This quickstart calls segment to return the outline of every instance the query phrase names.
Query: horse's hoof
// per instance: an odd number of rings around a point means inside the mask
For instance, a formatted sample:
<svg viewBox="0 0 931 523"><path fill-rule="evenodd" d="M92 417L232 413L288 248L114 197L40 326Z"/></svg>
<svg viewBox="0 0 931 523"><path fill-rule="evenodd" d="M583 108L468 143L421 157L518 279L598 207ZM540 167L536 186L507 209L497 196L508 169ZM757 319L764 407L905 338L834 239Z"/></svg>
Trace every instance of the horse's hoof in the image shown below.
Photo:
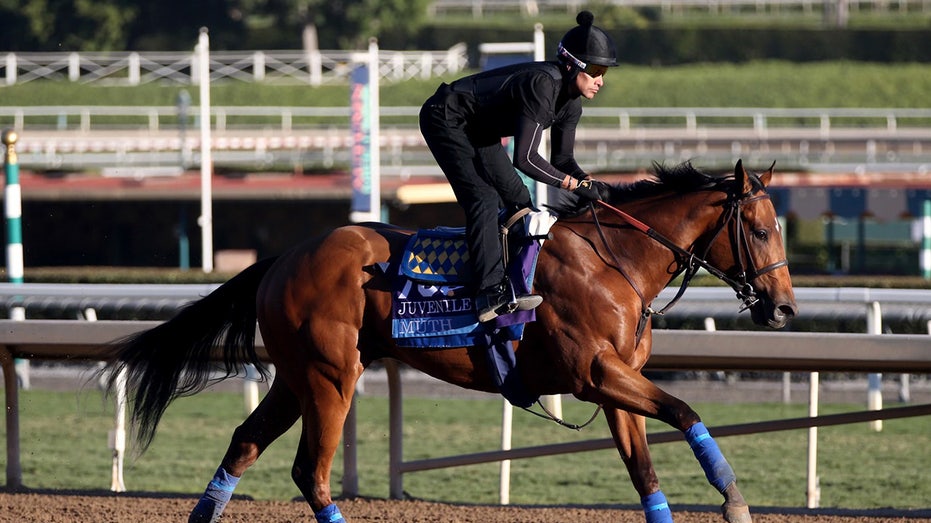
<svg viewBox="0 0 931 523"><path fill-rule="evenodd" d="M749 508L746 504L740 505L732 504L727 502L722 505L722 513L724 518L727 523L752 523L752 518L750 514Z"/></svg>
<svg viewBox="0 0 931 523"><path fill-rule="evenodd" d="M749 507L737 486L736 482L731 482L722 493L725 497L725 501L721 508L723 516L726 522L731 523L752 523L752 519L749 511Z"/></svg>

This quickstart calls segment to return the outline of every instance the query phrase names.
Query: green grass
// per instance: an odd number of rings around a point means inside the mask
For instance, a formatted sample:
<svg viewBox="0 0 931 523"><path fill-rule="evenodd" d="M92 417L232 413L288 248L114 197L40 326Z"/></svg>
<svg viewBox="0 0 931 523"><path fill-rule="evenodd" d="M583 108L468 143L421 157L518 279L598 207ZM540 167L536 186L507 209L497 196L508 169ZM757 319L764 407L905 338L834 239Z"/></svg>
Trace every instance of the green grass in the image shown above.
<svg viewBox="0 0 931 523"><path fill-rule="evenodd" d="M853 62L794 63L775 61L762 61L743 64L701 64L655 67L622 65L606 75L606 84L596 99L586 105L609 107L891 107L913 108L928 107L927 93L931 91L931 64L881 64ZM174 106L182 86L149 84L135 87L98 86L47 81L35 81L1 88L0 106L95 105L123 105ZM281 106L344 106L348 104L347 86L279 86L234 82L216 84L211 91L212 104L216 106L254 105ZM419 106L445 78L382 84L380 102L386 106ZM187 87L197 104L197 88Z"/></svg>
<svg viewBox="0 0 931 523"><path fill-rule="evenodd" d="M819 448L822 506L852 508L926 508L931 486L920 478L931 465L931 417L886 421L882 433L872 432L865 423L820 429ZM31 390L21 394L22 462L26 487L58 489L105 489L109 487L110 453L106 447L107 433L112 426L112 407L102 402L100 393L93 389L78 394ZM129 490L199 494L222 458L233 430L243 417L241 394L208 392L178 401L169 408L151 448L143 457L126 461L125 481ZM614 450L512 461L511 502L518 504L635 504L639 501ZM490 400L432 399L405 399L405 460L499 449L501 401L489 395ZM718 439L720 445L737 472L744 494L752 506L804 506L807 430ZM499 465L486 464L407 474L404 479L405 490L411 497L451 502L496 503ZM388 497L388 399L362 396L359 401L360 494L377 497ZM658 475L672 504L720 504L719 496L707 483L685 443L654 445L652 451ZM236 493L260 499L290 499L300 494L290 481L290 470L299 432L294 428L272 446L244 477ZM609 437L601 418L581 433L565 429L516 410L513 447ZM806 405L759 404L718 405L695 404L709 427L733 423L806 416ZM593 406L566 400L563 413L568 421L581 422L591 414ZM861 406L823 405L822 414L858 410ZM334 492L340 492L341 456L337 456L333 477ZM650 431L666 431L666 427L651 421Z"/></svg>

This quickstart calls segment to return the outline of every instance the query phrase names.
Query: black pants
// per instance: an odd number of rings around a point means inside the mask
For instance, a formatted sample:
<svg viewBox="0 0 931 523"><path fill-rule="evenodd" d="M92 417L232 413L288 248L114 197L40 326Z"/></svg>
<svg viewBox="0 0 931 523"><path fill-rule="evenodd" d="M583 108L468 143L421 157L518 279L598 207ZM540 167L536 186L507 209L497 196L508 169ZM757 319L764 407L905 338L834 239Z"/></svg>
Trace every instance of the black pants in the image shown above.
<svg viewBox="0 0 931 523"><path fill-rule="evenodd" d="M463 122L455 116L455 107L450 107L448 99L441 95L441 91L427 101L420 113L420 127L426 142L437 162L449 181L459 203L465 211L467 240L474 273L474 282L477 290L499 283L505 276L498 230L498 209L528 207L532 205L529 191L518 175L506 151L499 141L477 146L469 139Z"/></svg>

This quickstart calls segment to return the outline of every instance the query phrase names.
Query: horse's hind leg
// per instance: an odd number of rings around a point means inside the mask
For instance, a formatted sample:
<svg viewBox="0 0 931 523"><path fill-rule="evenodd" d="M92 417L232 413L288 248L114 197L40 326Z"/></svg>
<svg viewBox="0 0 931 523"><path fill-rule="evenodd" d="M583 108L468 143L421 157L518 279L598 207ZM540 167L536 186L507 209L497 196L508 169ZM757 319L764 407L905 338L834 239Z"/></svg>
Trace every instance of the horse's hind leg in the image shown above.
<svg viewBox="0 0 931 523"><path fill-rule="evenodd" d="M292 478L313 510L317 521L323 523L341 523L345 521L333 501L330 488L331 466L340 441L345 420L351 406L357 375L334 379L325 372L312 366L307 372L310 390L301 396L303 419L302 435L292 470Z"/></svg>
<svg viewBox="0 0 931 523"><path fill-rule="evenodd" d="M703 469L708 480L726 499L721 509L727 523L749 523L751 519L749 509L736 484L736 476L696 412L684 402L662 391L637 371L609 353L602 353L592 367L592 381L598 385L591 395L582 395L587 399L596 403L661 420L683 432L686 439Z"/></svg>
<svg viewBox="0 0 931 523"><path fill-rule="evenodd" d="M282 380L276 380L258 406L234 432L229 446L214 477L189 517L189 523L214 522L218 521L240 477L258 458L267 447L291 427L300 415L300 408L296 397L284 384Z"/></svg>

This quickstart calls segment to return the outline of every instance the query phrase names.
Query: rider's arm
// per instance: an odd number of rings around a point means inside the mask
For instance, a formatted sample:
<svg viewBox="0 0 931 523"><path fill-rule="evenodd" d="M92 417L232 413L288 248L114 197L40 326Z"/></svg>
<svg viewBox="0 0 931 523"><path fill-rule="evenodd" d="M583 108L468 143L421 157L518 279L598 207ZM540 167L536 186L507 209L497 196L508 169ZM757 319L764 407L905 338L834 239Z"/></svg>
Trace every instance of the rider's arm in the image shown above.
<svg viewBox="0 0 931 523"><path fill-rule="evenodd" d="M543 158L539 153L539 149L544 129L543 125L526 115L521 115L518 119L518 124L514 136L514 150L513 163L516 168L537 181L554 186L561 186L567 174L561 172Z"/></svg>
<svg viewBox="0 0 931 523"><path fill-rule="evenodd" d="M513 162L515 167L532 178L546 184L567 189L574 190L577 185L577 178L584 178L585 174L576 163L572 156L572 146L568 147L568 160L562 155L553 154L554 159L559 158L559 164L562 169L547 161L539 154L539 147L542 137L544 128L542 124L523 114L519 119L514 138L514 157ZM559 144L553 143L553 151L566 151L565 144ZM561 141L566 140L565 133L559 133ZM574 140L574 130L568 140ZM553 133L554 141L557 133Z"/></svg>
<svg viewBox="0 0 931 523"><path fill-rule="evenodd" d="M590 177L577 163L574 156L574 148L576 133L576 121L558 122L552 127L551 134L551 163L558 169L563 172L569 173L574 179L584 179Z"/></svg>

